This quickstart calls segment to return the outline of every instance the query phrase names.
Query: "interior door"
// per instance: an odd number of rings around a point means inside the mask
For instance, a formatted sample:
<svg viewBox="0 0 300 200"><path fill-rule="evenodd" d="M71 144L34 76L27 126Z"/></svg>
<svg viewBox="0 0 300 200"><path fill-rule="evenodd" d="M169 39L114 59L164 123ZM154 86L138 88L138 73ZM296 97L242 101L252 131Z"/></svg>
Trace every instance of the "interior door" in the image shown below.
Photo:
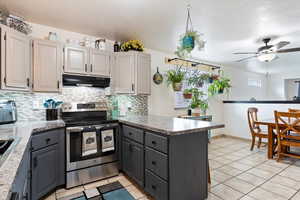
<svg viewBox="0 0 300 200"><path fill-rule="evenodd" d="M135 72L135 55L124 53L118 53L116 56L116 62L114 71L115 81L114 80L115 88L115 93L120 93L131 94L135 93Z"/></svg>
<svg viewBox="0 0 300 200"><path fill-rule="evenodd" d="M67 46L66 48L65 46L64 52L65 56L64 57L64 72L66 73L85 74L88 72L88 55L89 51L87 48L81 47L77 47Z"/></svg>
<svg viewBox="0 0 300 200"><path fill-rule="evenodd" d="M61 87L61 79L62 57L62 49L60 44L56 42L51 41L39 40L34 40L33 43L33 90L40 92L59 92Z"/></svg>
<svg viewBox="0 0 300 200"><path fill-rule="evenodd" d="M2 30L3 37L2 38L2 47L3 51L1 56L2 64L2 80L4 84L2 84L2 89L26 90L25 91L30 89L29 85L30 79L30 39L25 35L9 29L4 29L6 30Z"/></svg>
<svg viewBox="0 0 300 200"><path fill-rule="evenodd" d="M139 54L137 58L137 64L136 68L137 72L137 93L147 95L151 93L151 56L147 54Z"/></svg>
<svg viewBox="0 0 300 200"><path fill-rule="evenodd" d="M39 199L43 196L48 193L55 188L57 184L58 168L58 145L53 145L46 148L36 151L32 153L32 164L31 162L32 170L32 199L35 200Z"/></svg>
<svg viewBox="0 0 300 200"><path fill-rule="evenodd" d="M94 49L91 49L90 52L90 70L91 74L101 76L109 77L110 75L110 53L108 52L103 51Z"/></svg>

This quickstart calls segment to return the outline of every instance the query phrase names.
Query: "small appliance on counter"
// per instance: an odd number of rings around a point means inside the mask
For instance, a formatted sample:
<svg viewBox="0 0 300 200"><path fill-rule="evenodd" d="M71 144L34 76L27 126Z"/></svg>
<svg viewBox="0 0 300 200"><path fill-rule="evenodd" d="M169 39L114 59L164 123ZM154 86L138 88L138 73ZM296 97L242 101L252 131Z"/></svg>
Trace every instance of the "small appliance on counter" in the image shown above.
<svg viewBox="0 0 300 200"><path fill-rule="evenodd" d="M0 101L0 124L4 124L15 123L17 120L17 111L15 102L12 100L3 100L5 101Z"/></svg>
<svg viewBox="0 0 300 200"><path fill-rule="evenodd" d="M62 118L66 125L66 188L71 188L80 185L118 175L119 171L119 151L118 147L119 141L119 129L117 121L109 119L107 116L108 107L106 101L101 102L83 103L64 103L62 106Z"/></svg>

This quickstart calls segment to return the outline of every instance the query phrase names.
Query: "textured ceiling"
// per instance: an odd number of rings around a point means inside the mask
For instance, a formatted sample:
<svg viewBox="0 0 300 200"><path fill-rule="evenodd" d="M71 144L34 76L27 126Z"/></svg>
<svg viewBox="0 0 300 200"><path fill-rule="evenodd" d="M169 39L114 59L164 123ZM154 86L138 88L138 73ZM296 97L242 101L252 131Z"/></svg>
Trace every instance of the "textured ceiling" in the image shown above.
<svg viewBox="0 0 300 200"><path fill-rule="evenodd" d="M271 63L261 63L255 60L239 63L233 61L244 57L231 54L237 51L255 51L261 44L260 39L266 36L272 36L275 42L286 39L292 43L287 47L300 46L300 0L294 0L192 0L188 1L178 0L83 0L0 0L0 6L33 22L52 26L69 30L108 38L113 40L140 39L144 42L146 47L167 52L174 52L177 44L179 35L185 30L186 8L187 3L192 4L192 17L194 28L203 33L207 42L205 51L199 52L193 52L193 56L206 61L244 68L250 71L276 73L288 70L297 70L300 57L298 53L279 55L281 57Z"/></svg>

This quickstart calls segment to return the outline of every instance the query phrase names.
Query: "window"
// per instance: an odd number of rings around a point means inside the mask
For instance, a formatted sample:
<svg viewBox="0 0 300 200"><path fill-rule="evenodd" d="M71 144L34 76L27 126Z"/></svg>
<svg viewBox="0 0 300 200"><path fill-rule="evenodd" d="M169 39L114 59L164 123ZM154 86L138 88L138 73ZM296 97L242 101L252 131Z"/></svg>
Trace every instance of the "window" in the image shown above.
<svg viewBox="0 0 300 200"><path fill-rule="evenodd" d="M262 81L260 79L256 79L248 78L248 86L257 87L261 88L262 86Z"/></svg>

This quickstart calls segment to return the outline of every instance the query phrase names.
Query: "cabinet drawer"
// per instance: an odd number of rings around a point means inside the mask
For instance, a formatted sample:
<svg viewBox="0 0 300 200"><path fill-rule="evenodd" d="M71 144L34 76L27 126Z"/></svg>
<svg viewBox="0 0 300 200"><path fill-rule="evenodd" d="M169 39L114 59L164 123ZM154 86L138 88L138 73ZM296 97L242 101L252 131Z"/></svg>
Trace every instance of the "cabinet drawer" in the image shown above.
<svg viewBox="0 0 300 200"><path fill-rule="evenodd" d="M168 152L167 143L167 138L162 136L157 135L152 133L146 132L145 139L145 141L146 145L159 151L166 153Z"/></svg>
<svg viewBox="0 0 300 200"><path fill-rule="evenodd" d="M145 156L146 168L153 172L160 177L166 180L167 180L168 176L168 160L166 155L157 151L151 149L147 147L146 148Z"/></svg>
<svg viewBox="0 0 300 200"><path fill-rule="evenodd" d="M167 182L164 181L152 173L150 171L146 170L145 175L146 175L145 186L145 190L156 199L159 200L167 200L168 198L168 187Z"/></svg>
<svg viewBox="0 0 300 200"><path fill-rule="evenodd" d="M37 134L32 136L32 151L33 151L58 143L59 139L59 134L63 134L64 133L63 129L55 129L57 130L52 130L42 133Z"/></svg>
<svg viewBox="0 0 300 200"><path fill-rule="evenodd" d="M143 140L144 138L143 134L143 130L127 126L124 125L123 128L123 132L124 136L128 138L133 140L142 144L144 143Z"/></svg>

